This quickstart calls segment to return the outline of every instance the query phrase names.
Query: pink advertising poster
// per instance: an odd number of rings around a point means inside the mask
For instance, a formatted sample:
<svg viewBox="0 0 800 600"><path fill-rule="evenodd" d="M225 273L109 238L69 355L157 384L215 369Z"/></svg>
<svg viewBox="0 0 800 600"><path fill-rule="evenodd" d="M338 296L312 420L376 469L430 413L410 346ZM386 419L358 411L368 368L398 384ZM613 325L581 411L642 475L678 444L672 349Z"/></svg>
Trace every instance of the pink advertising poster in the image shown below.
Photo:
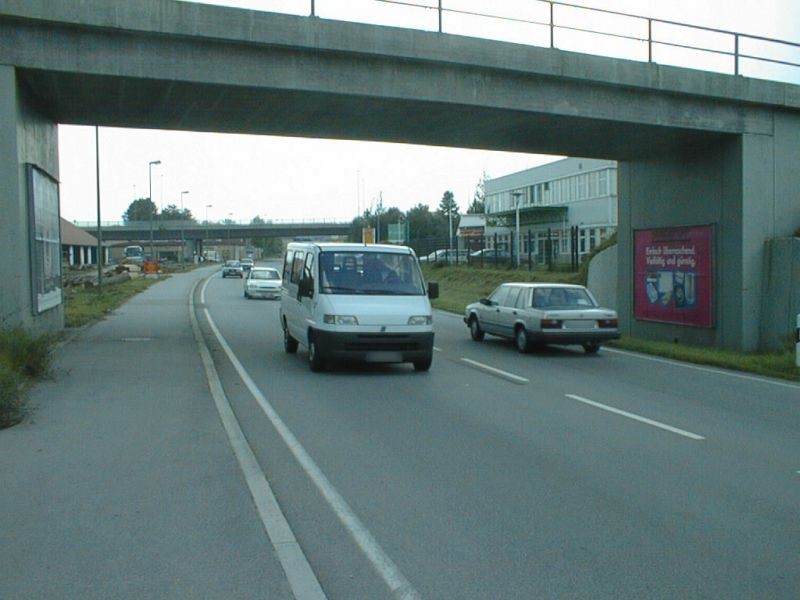
<svg viewBox="0 0 800 600"><path fill-rule="evenodd" d="M634 232L635 271L634 294L634 315L636 319L709 328L713 327L712 297L713 283L713 226L702 226L638 230Z"/></svg>

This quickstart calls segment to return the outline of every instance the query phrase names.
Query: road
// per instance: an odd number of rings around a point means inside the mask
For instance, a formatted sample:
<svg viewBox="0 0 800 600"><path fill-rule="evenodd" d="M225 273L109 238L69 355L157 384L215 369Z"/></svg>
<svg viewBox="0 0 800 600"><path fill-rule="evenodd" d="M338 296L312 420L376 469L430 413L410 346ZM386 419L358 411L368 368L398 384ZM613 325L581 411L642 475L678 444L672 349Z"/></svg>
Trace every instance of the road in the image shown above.
<svg viewBox="0 0 800 600"><path fill-rule="evenodd" d="M593 357L576 348L552 348L520 356L510 342L488 337L483 343L473 342L459 316L436 312L436 352L430 373L415 373L410 365L343 365L318 375L309 372L303 348L295 355L284 354L276 301L244 300L240 281L214 276L195 291L199 322L235 416L327 598L712 598L798 598L800 576L800 386L605 349ZM251 379L258 401L241 376Z"/></svg>

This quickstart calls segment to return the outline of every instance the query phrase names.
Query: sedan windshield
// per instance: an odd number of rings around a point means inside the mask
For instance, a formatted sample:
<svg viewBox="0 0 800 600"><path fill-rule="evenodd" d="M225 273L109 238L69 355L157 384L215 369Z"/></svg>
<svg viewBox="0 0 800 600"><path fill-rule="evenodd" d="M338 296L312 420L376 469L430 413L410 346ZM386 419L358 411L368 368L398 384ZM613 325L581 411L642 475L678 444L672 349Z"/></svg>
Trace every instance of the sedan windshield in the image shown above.
<svg viewBox="0 0 800 600"><path fill-rule="evenodd" d="M324 252L319 255L320 292L328 294L391 295L425 295L422 276L415 258L411 254L366 251L362 252Z"/></svg>
<svg viewBox="0 0 800 600"><path fill-rule="evenodd" d="M276 270L253 270L250 275L250 279L267 280L277 280L281 278Z"/></svg>

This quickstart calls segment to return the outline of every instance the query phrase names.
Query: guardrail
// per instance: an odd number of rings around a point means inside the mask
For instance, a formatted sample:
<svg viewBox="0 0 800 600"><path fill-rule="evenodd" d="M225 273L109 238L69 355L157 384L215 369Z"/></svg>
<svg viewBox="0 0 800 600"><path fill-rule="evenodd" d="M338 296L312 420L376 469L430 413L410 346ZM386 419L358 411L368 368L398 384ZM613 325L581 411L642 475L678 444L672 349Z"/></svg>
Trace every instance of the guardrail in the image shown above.
<svg viewBox="0 0 800 600"><path fill-rule="evenodd" d="M306 0L309 16L396 26L479 37L654 63L671 65L730 74L800 83L800 43L721 29L591 7L581 6L558 0L529 0L515 7L503 9L503 3L485 3L487 10L474 11L463 7L477 4L463 0L371 0L374 6L396 7L408 11L401 16L396 10L376 11L388 13L380 16L367 15L367 10L354 16L350 3L343 0ZM497 24L506 24L506 33L492 33ZM415 22L408 17L411 12L423 16ZM609 48L599 49L598 40L604 40Z"/></svg>
<svg viewBox="0 0 800 600"><path fill-rule="evenodd" d="M303 219L274 219L266 220L262 223L253 223L249 221L235 221L231 220L215 221L208 221L164 220L154 219L151 225L155 228L206 227L218 227L235 226L244 228L249 227L255 228L273 225L285 225L289 226L326 224L337 225L345 225L351 222L334 219L319 218L311 219L305 218ZM100 221L101 228L149 228L151 221ZM71 221L75 226L81 228L97 228L97 221Z"/></svg>

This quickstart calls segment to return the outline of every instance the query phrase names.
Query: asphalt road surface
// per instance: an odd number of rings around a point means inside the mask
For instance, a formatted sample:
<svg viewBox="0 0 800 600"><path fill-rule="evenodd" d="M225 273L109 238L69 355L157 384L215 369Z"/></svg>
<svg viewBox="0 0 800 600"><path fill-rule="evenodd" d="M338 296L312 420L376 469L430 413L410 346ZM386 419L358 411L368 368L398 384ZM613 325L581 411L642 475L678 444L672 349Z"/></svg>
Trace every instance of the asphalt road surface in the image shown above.
<svg viewBox="0 0 800 600"><path fill-rule="evenodd" d="M320 374L310 373L303 347L293 356L283 351L277 301L244 300L240 281L215 275L194 292L199 322L238 422L326 596L333 599L378 598L799 598L800 574L800 386L605 349L590 357L578 347L550 348L520 356L511 342L488 337L483 343L472 342L459 315L435 312L436 352L430 373L416 373L410 365L340 365Z"/></svg>

